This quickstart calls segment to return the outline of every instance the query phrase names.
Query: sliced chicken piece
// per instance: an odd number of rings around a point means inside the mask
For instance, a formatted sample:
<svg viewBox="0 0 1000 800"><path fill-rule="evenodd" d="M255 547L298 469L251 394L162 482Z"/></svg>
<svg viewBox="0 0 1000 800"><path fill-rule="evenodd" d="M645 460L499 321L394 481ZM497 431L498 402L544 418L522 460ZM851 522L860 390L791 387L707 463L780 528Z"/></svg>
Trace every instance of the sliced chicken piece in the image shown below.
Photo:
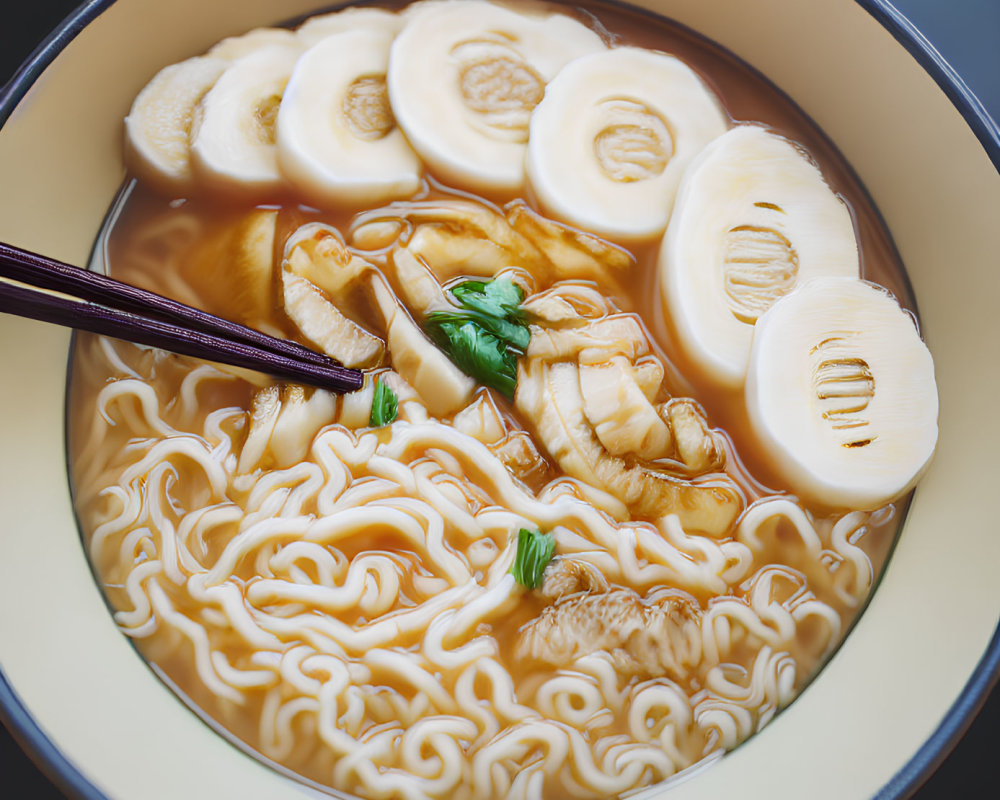
<svg viewBox="0 0 1000 800"><path fill-rule="evenodd" d="M575 364L550 365L539 360L523 359L519 363L515 407L534 427L539 441L565 472L592 486L603 487L594 468L598 459L607 455L596 438L584 415ZM560 368L552 375L552 367ZM559 377L566 386L560 387Z"/></svg>
<svg viewBox="0 0 1000 800"><path fill-rule="evenodd" d="M336 395L320 389L309 390L299 385L287 385L282 392L281 409L273 428L269 443L276 467L283 468L296 464L305 457L314 438L321 429L337 419L338 404ZM358 391L366 395L366 387Z"/></svg>
<svg viewBox="0 0 1000 800"><path fill-rule="evenodd" d="M346 314L343 309L358 305L358 293L365 275L375 267L349 252L335 229L319 223L308 223L295 231L286 243L281 272L282 295L286 314L309 342L348 367L371 367L381 362L384 350L383 342Z"/></svg>
<svg viewBox="0 0 1000 800"><path fill-rule="evenodd" d="M372 230L371 241L381 244L387 240L390 230L371 226L399 224L398 242L426 263L441 282L463 275L490 277L511 266L524 267L537 277L550 276L551 264L532 243L512 228L503 215L483 203L459 199L444 199L432 201L400 202L357 216L353 227L355 240L364 231Z"/></svg>
<svg viewBox="0 0 1000 800"><path fill-rule="evenodd" d="M357 391L340 396L336 417L333 421L349 429L354 430L367 427L370 421L375 385L373 376L368 374L361 389ZM392 373L382 372L379 376L385 376ZM397 389L394 384L392 388Z"/></svg>
<svg viewBox="0 0 1000 800"><path fill-rule="evenodd" d="M506 435L508 427L505 423L497 407L489 393L482 393L469 405L456 414L452 423L456 429L487 445L498 442Z"/></svg>
<svg viewBox="0 0 1000 800"><path fill-rule="evenodd" d="M280 385L271 385L258 390L252 397L247 434L237 462L237 473L244 474L251 472L259 466L264 457L281 408Z"/></svg>
<svg viewBox="0 0 1000 800"><path fill-rule="evenodd" d="M743 499L738 489L729 479L721 476L714 482L696 483L676 479L664 472L639 465L632 465L608 452L600 442L585 414L577 365L568 362L548 364L538 360L521 360L514 405L534 426L540 442L567 474L610 493L627 505L634 514L649 519L657 519L671 513L677 514L684 528L718 536L728 531L742 509Z"/></svg>
<svg viewBox="0 0 1000 800"><path fill-rule="evenodd" d="M718 470L725 464L725 450L718 436L711 431L700 407L691 399L679 398L654 406L649 399L649 393L655 396L659 391L650 389L645 393L639 383L639 371L622 356L615 356L605 363L580 365L579 376L585 414L600 442L611 455L638 458L647 461L670 459L682 465L686 474L699 475ZM647 369L646 381L658 376L662 379L662 370Z"/></svg>
<svg viewBox="0 0 1000 800"><path fill-rule="evenodd" d="M545 608L541 615L521 628L514 657L565 667L590 654L608 652L627 672L644 677L666 677L681 681L701 660L700 610L693 598L677 593L647 606L633 590L614 589L608 592L572 594Z"/></svg>
<svg viewBox="0 0 1000 800"><path fill-rule="evenodd" d="M453 229L433 224L425 224L417 227L407 244L408 251L419 255L442 282L460 276L491 277L510 266L523 263L517 255L491 240L468 235L465 231Z"/></svg>
<svg viewBox="0 0 1000 800"><path fill-rule="evenodd" d="M402 201L359 215L351 226L351 242L358 247L371 250L385 249L393 245L404 247L427 266L442 284L461 276L493 277L509 267L522 267L533 276L534 286L546 287L557 281L578 279L594 282L622 297L621 281L636 263L634 257L625 249L542 217L521 202L510 204L502 214L485 203L456 198L411 202Z"/></svg>
<svg viewBox="0 0 1000 800"><path fill-rule="evenodd" d="M453 420L454 427L486 445L504 464L513 475L533 487L550 477L550 465L538 450L529 434L520 430L511 430L509 424L501 415L490 393L481 393L476 400L456 415Z"/></svg>
<svg viewBox="0 0 1000 800"><path fill-rule="evenodd" d="M430 311L452 308L439 281L423 261L417 257L408 248L396 247L391 252L390 263L395 272L395 281L409 310L420 317L425 317Z"/></svg>
<svg viewBox="0 0 1000 800"><path fill-rule="evenodd" d="M699 474L719 469L724 464L725 450L718 436L710 429L703 413L693 400L686 399L674 399L660 407L660 412L669 425L673 436L675 452L678 460L694 473Z"/></svg>
<svg viewBox="0 0 1000 800"><path fill-rule="evenodd" d="M649 344L647 336L639 320L631 314L615 314L575 327L549 328L536 325L531 325L531 339L526 354L526 358L547 361L581 360L586 359L586 363L601 363L616 355L625 356L630 363L649 353Z"/></svg>
<svg viewBox="0 0 1000 800"><path fill-rule="evenodd" d="M379 363L383 354L384 346L382 341L348 318L318 289L306 279L283 271L282 282L285 312L308 342L348 367L368 367Z"/></svg>
<svg viewBox="0 0 1000 800"><path fill-rule="evenodd" d="M401 216L415 223L435 223L478 238L491 241L508 252L519 255L522 260L539 260L540 254L528 240L511 226L506 218L482 203L466 200L456 199L394 204L405 211Z"/></svg>
<svg viewBox="0 0 1000 800"><path fill-rule="evenodd" d="M579 378L586 416L600 442L611 455L621 456L632 455L645 460L652 460L663 457L670 452L672 445L671 431L644 393L637 382L631 363L623 356L618 355L604 363L583 365L579 369Z"/></svg>
<svg viewBox="0 0 1000 800"><path fill-rule="evenodd" d="M373 273L370 284L376 307L383 320L389 350L395 370L417 392L432 415L442 417L452 414L467 405L476 387L476 382L457 368L424 334L411 318L381 276Z"/></svg>
<svg viewBox="0 0 1000 800"><path fill-rule="evenodd" d="M501 440L490 445L491 451L496 455L512 474L534 489L539 489L553 477L551 466L545 457L540 453L531 436L526 431L514 430L506 434Z"/></svg>
<svg viewBox="0 0 1000 800"><path fill-rule="evenodd" d="M389 370L383 370L375 374L367 373L361 390L345 394L336 394L295 384L269 385L255 392L252 398L246 439L239 455L237 473L246 474L260 467L281 469L299 463L308 453L314 439L325 427L335 424L354 430L369 427L376 379L385 382L397 395L401 419L408 416L423 421L426 417L413 389L397 374Z"/></svg>
<svg viewBox="0 0 1000 800"><path fill-rule="evenodd" d="M552 601L581 592L606 592L609 588L607 580L596 567L585 561L563 557L557 557L550 562L545 571L542 584L539 591L542 596Z"/></svg>
<svg viewBox="0 0 1000 800"><path fill-rule="evenodd" d="M549 220L531 209L521 200L513 202L506 207L507 218L512 228L529 241L542 253L553 267L552 280L577 279L593 280L599 285L608 289L618 298L626 297L621 284L635 264L635 259L629 251L592 235Z"/></svg>
<svg viewBox="0 0 1000 800"><path fill-rule="evenodd" d="M562 282L546 291L532 295L521 304L521 310L540 322L556 325L560 323L578 322L582 319L598 318L612 314L615 310L606 297L589 285L570 282Z"/></svg>
<svg viewBox="0 0 1000 800"><path fill-rule="evenodd" d="M360 285L359 279L367 272L374 269L372 264L349 251L336 228L316 221L301 226L286 240L283 259L283 269L308 280L336 301L345 299L345 295L351 287Z"/></svg>
<svg viewBox="0 0 1000 800"><path fill-rule="evenodd" d="M654 356L647 356L639 359L632 364L634 379L648 401L654 402L660 393L664 378L664 369L662 363Z"/></svg>
<svg viewBox="0 0 1000 800"><path fill-rule="evenodd" d="M233 258L226 270L229 278L225 283L231 287L232 293L229 300L238 311L237 321L255 327L264 327L274 319L274 255L277 215L277 209L257 209L246 216L233 233Z"/></svg>
<svg viewBox="0 0 1000 800"><path fill-rule="evenodd" d="M237 472L244 475L262 466L281 469L299 462L307 455L311 443L319 431L327 425L343 421L343 409L350 403L371 405L372 388L368 381L362 389L342 397L320 389L309 389L293 384L268 386L256 392L252 398L247 436L238 459Z"/></svg>

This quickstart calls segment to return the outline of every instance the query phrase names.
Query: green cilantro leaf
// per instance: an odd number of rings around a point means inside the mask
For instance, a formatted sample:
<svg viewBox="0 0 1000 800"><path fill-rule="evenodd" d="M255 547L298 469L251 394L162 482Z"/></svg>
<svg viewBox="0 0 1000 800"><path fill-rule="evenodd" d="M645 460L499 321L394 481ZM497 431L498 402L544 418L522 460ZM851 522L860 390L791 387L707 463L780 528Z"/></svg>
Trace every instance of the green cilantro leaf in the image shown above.
<svg viewBox="0 0 1000 800"><path fill-rule="evenodd" d="M453 311L444 311L433 312L428 316L439 322L445 321L458 322L470 321L476 324L502 342L523 354L530 341L530 331L526 326L497 317L475 310Z"/></svg>
<svg viewBox="0 0 1000 800"><path fill-rule="evenodd" d="M485 329L475 321L450 312L439 312L429 315L426 327L433 341L441 347L456 366L482 384L496 389L509 398L513 398L517 372L516 355L506 347L503 341Z"/></svg>
<svg viewBox="0 0 1000 800"><path fill-rule="evenodd" d="M398 399L396 394L380 377L376 382L369 422L372 427L380 427L390 424L396 419L398 410Z"/></svg>
<svg viewBox="0 0 1000 800"><path fill-rule="evenodd" d="M554 555L555 545L555 537L550 533L544 534L538 531L533 531L521 528L519 532L515 557L510 573L514 575L516 581L528 589L534 589L541 585L544 571L547 565Z"/></svg>
<svg viewBox="0 0 1000 800"><path fill-rule="evenodd" d="M453 287L451 292L461 307L451 311L436 311L428 315L425 328L432 339L461 370L482 384L496 389L512 400L516 386L517 357L525 352L530 342L530 330L524 322L519 305L523 298L522 290L506 276L488 282L467 281Z"/></svg>
<svg viewBox="0 0 1000 800"><path fill-rule="evenodd" d="M519 306L523 299L523 292L510 278L505 276L488 282L468 281L453 287L451 291L462 306L471 310L477 310L489 315L514 321L520 321L524 318Z"/></svg>

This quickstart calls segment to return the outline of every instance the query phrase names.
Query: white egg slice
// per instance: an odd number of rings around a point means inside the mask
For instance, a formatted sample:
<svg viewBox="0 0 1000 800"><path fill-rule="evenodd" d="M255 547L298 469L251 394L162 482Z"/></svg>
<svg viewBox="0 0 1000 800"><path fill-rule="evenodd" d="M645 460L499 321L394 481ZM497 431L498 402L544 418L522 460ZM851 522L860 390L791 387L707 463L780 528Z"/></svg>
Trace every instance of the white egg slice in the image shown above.
<svg viewBox="0 0 1000 800"><path fill-rule="evenodd" d="M370 7L350 7L335 12L310 17L296 29L295 34L304 46L311 47L328 36L355 30L380 30L391 35L398 33L404 23L402 17L394 12L383 9Z"/></svg>
<svg viewBox="0 0 1000 800"><path fill-rule="evenodd" d="M126 161L133 172L168 193L183 194L191 188L190 139L198 104L229 65L223 58L197 57L167 67L158 72L137 96L125 121L126 145Z"/></svg>
<svg viewBox="0 0 1000 800"><path fill-rule="evenodd" d="M303 54L296 65L282 99L277 118L278 165L287 179L318 205L351 205L372 204L410 196L420 187L421 163L396 125L386 91L385 76L393 34L378 28L359 28L329 35Z"/></svg>
<svg viewBox="0 0 1000 800"><path fill-rule="evenodd" d="M578 58L566 66L547 87L545 96L532 115L526 167L532 189L547 212L572 225L620 241L648 240L660 236L666 227L684 168L708 143L725 132L729 123L717 97L687 65L672 56L637 48L623 47Z"/></svg>
<svg viewBox="0 0 1000 800"><path fill-rule="evenodd" d="M285 184L277 163L276 120L284 91L300 53L300 49L269 44L233 61L202 100L200 121L195 125L191 149L193 165L199 178L215 188L258 195L267 195L280 189Z"/></svg>
<svg viewBox="0 0 1000 800"><path fill-rule="evenodd" d="M897 498L913 486L933 454L937 438L938 401L932 357L919 336L914 321L885 290L856 278L815 278L776 302L759 320L755 328L745 389L748 413L754 433L792 490L809 500L831 507L874 509Z"/></svg>
<svg viewBox="0 0 1000 800"><path fill-rule="evenodd" d="M242 34L225 38L212 47L207 54L214 57L226 59L232 61L243 57L264 47L274 46L299 47L300 45L295 34L287 29L266 27L254 29Z"/></svg>
<svg viewBox="0 0 1000 800"><path fill-rule="evenodd" d="M405 25L392 46L388 76L388 89L395 118L416 151L436 174L452 184L477 191L512 194L520 190L524 182L524 159L531 113L546 91L546 85L566 63L579 56L606 49L599 35L579 22L563 14L527 15L481 0L436 0L410 6L405 15Z"/></svg>
<svg viewBox="0 0 1000 800"><path fill-rule="evenodd" d="M831 190L817 167L791 142L758 126L741 124L712 142L690 165L679 187L672 216L660 250L659 265L662 299L679 347L705 376L719 385L737 391L744 381L754 323L777 300L809 278L827 276L859 277L859 257L852 217L845 203Z"/></svg>

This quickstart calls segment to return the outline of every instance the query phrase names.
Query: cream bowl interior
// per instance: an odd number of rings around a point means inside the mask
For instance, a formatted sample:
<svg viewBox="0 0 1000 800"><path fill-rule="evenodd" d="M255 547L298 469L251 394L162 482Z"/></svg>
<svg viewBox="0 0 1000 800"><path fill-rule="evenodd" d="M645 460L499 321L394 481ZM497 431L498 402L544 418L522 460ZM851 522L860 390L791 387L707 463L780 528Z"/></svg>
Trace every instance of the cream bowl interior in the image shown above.
<svg viewBox="0 0 1000 800"><path fill-rule="evenodd" d="M995 246L1000 194L996 143L984 145L937 83L883 24L856 0L756 0L645 0L639 3L700 31L758 68L817 121L859 173L894 235L917 296L925 336L935 357L941 402L940 441L935 461L917 491L905 528L873 600L844 645L807 690L764 731L695 778L671 787L671 799L713 798L735 790L751 798L863 798L879 794L938 729L980 665L996 667L997 653L988 649L1000 616L1000 539L992 506L1000 425L995 398L1000 392ZM72 512L63 451L68 330L0 315L0 442L0 538L0 670L18 703L84 779L109 798L297 797L317 794L247 757L199 721L152 673L116 628L86 562ZM121 121L137 91L160 66L201 52L222 37L312 11L316 0L118 0L92 20L43 73L0 131L0 239L72 263L85 264L96 233L124 174L121 162Z"/></svg>

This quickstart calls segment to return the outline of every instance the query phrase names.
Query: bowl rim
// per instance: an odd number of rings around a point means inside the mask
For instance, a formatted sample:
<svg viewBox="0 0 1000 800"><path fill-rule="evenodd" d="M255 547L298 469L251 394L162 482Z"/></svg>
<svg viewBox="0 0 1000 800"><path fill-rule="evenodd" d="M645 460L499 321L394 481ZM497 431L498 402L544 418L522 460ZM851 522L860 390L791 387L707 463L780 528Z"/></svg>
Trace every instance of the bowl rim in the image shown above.
<svg viewBox="0 0 1000 800"><path fill-rule="evenodd" d="M970 678L933 733L876 795L874 800L902 800L912 794L945 759L969 727L1000 678L1000 628L999 624ZM853 0L890 33L942 90L980 142L992 164L1000 173L1000 126L961 77L916 26L887 0ZM57 747L39 725L0 668L0 721L35 764L65 795L85 800L110 800ZM64 19L34 50L0 91L0 129L5 124L21 101L49 65L83 29L114 4L117 0L85 0Z"/></svg>

